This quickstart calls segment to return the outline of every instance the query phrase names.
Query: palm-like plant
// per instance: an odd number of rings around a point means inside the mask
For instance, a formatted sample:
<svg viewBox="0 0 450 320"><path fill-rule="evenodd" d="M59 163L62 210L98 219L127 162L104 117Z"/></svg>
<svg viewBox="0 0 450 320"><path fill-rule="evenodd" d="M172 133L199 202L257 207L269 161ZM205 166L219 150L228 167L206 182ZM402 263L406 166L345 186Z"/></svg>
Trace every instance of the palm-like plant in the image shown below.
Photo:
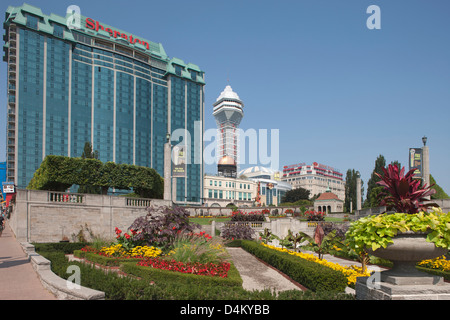
<svg viewBox="0 0 450 320"><path fill-rule="evenodd" d="M390 164L387 169L383 168L383 175L376 173L375 174L382 180L376 183L385 188L385 192L380 193L379 196L381 200L380 204L387 207L388 211L394 209L396 212L414 214L424 210L428 207L436 207L439 205L432 203L423 204L423 201L429 200L425 198L437 192L428 185L421 186L421 179L414 179L414 168L405 174L405 170L404 166L399 172L399 168L395 165Z"/></svg>
<svg viewBox="0 0 450 320"><path fill-rule="evenodd" d="M330 252L338 239L336 236L336 230L331 231L326 236L320 224L318 224L315 230L313 238L307 234L302 232L298 233L303 236L304 240L308 241L310 246L311 246L311 250L318 254L319 259L321 260L323 259L323 255Z"/></svg>
<svg viewBox="0 0 450 320"><path fill-rule="evenodd" d="M290 229L289 228L288 233L286 239L291 242L294 250L297 251L297 244L298 244L306 240L305 238L305 234L303 233L298 233L294 235Z"/></svg>

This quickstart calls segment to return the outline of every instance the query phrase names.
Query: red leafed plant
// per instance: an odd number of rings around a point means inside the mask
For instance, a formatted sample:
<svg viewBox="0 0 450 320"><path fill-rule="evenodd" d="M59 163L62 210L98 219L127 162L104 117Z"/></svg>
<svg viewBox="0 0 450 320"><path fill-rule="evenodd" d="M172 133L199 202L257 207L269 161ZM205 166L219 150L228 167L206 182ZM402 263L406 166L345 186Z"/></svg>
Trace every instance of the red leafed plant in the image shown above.
<svg viewBox="0 0 450 320"><path fill-rule="evenodd" d="M421 186L421 179L414 179L414 168L405 174L405 170L404 166L399 172L398 166L389 164L387 169L383 168L383 175L376 173L375 174L382 180L376 183L385 188L385 192L380 193L379 196L381 200L380 204L387 207L388 211L393 209L397 212L402 213L414 214L424 210L428 207L438 207L438 205L433 203L424 204L423 201L429 200L425 198L437 192L429 186L425 185Z"/></svg>

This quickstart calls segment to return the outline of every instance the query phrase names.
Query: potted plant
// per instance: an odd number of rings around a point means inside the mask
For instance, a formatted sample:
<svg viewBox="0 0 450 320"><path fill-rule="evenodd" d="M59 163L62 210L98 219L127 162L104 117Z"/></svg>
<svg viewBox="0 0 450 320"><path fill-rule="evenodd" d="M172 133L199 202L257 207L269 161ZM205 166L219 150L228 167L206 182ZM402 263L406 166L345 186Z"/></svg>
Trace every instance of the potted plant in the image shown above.
<svg viewBox="0 0 450 320"><path fill-rule="evenodd" d="M383 175L376 174L382 179L377 183L384 187L384 192L380 194L381 204L386 206L388 210L394 210L394 214L389 212L378 215L362 218L352 223L346 235L350 245L357 251L366 251L370 254L393 262L393 268L381 273L381 281L397 284L418 284L430 281L427 273L419 272L415 267L418 261L431 259L445 254L450 247L450 213L443 213L436 204L423 202L436 191L429 186L422 185L420 180L414 178L414 168L405 174L405 168L400 169L395 165L389 165L387 169L383 168Z"/></svg>

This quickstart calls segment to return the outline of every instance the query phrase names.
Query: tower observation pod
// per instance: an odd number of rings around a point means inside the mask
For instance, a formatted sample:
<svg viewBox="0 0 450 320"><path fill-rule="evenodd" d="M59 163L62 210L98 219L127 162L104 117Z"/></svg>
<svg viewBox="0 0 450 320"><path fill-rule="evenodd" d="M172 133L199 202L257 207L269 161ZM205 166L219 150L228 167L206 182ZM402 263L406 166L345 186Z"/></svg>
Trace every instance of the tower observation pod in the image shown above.
<svg viewBox="0 0 450 320"><path fill-rule="evenodd" d="M215 118L218 130L218 141L217 148L218 162L219 164L224 157L230 157L234 160L235 164L239 163L238 155L239 145L239 125L243 117L243 109L244 105L237 93L232 90L231 86L227 85L216 100L216 101L213 105L213 115Z"/></svg>

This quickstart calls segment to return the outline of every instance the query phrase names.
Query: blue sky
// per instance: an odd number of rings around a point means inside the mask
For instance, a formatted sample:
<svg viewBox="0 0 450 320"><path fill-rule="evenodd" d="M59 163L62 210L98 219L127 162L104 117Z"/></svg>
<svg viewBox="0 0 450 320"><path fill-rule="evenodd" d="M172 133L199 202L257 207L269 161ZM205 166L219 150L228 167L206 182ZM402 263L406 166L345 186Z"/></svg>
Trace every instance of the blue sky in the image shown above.
<svg viewBox="0 0 450 320"><path fill-rule="evenodd" d="M422 147L421 137L426 134L430 151L430 172L446 192L450 193L450 40L448 23L450 2L443 0L425 1L333 0L288 1L240 0L114 1L38 1L28 0L27 3L40 7L44 13L64 15L68 5L79 5L82 14L149 40L162 43L167 54L198 65L206 72L205 128L216 128L212 114L212 104L228 82L245 103L245 114L241 124L242 129L279 129L280 141L279 150L280 168L289 164L318 162L337 168L345 175L347 169L359 170L366 186L378 155L382 154L388 162L396 160L407 166L409 147ZM5 153L6 63L0 63L0 162L5 160ZM381 30L369 30L365 24L370 15L365 10L371 5L378 5L381 10ZM2 2L0 9L4 12L8 5L21 5L23 1ZM215 172L215 166L206 166L206 172Z"/></svg>

